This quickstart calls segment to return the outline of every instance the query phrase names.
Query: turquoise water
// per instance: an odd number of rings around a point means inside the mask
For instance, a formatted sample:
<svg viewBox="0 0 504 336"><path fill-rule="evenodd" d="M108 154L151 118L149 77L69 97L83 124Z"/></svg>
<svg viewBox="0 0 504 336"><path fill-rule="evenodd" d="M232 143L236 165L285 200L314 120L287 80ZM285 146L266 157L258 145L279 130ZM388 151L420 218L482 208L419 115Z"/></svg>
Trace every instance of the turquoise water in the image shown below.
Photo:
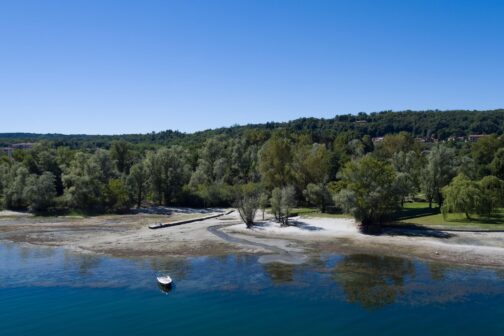
<svg viewBox="0 0 504 336"><path fill-rule="evenodd" d="M264 335L272 334L305 335L498 335L504 335L504 272L498 270L448 266L404 259L363 255L340 256L326 255L312 257L308 264L292 266L274 264L261 265L254 256L238 256L179 259L155 259L129 260L71 254L60 249L22 247L14 244L1 244L0 249L0 335L145 335L150 333L165 335ZM155 283L155 274L166 271L176 280L176 287L169 293L162 292Z"/></svg>

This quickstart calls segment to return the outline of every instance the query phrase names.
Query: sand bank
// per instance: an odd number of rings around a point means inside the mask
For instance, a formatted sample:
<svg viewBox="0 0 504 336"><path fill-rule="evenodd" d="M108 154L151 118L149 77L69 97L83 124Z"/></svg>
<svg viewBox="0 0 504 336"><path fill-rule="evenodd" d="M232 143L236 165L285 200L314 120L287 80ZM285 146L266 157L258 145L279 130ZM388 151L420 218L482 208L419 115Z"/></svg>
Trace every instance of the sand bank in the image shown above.
<svg viewBox="0 0 504 336"><path fill-rule="evenodd" d="M433 230L387 229L380 236L370 236L359 233L353 220L337 218L294 218L290 227L283 227L270 220L260 222L252 229L247 229L240 221L236 212L222 217L183 225L155 230L149 230L148 225L162 221L173 221L187 219L193 216L206 216L223 211L222 209L209 209L202 211L172 208L171 215L162 215L143 213L128 215L112 215L83 218L51 217L39 217L16 214L0 217L0 239L18 242L49 246L58 246L80 252L104 254L121 257L226 255L235 253L256 254L263 255L262 260L273 261L299 262L306 255L332 253L350 254L355 253L365 253L412 257L461 264L504 267L504 233L494 233L448 232Z"/></svg>

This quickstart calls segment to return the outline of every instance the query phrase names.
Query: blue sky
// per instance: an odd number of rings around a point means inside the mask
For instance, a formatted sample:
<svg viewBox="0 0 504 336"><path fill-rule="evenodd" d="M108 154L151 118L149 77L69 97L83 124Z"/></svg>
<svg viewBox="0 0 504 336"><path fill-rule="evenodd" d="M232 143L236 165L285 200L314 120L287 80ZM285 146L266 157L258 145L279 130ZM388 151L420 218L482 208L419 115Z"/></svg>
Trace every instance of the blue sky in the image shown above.
<svg viewBox="0 0 504 336"><path fill-rule="evenodd" d="M428 1L321 1L237 0L167 1L88 0L44 1L7 0L0 3L0 133L14 131L105 134L138 133L174 129L188 132L228 125L288 120L306 116L333 118L335 114L410 109L490 109L504 107L504 1Z"/></svg>

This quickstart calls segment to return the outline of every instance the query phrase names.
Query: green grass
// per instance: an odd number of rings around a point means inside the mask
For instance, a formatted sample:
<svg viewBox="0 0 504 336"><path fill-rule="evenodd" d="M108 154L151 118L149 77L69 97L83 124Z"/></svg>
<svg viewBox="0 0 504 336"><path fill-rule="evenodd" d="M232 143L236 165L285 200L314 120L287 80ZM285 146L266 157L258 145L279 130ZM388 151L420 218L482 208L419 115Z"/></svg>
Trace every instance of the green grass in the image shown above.
<svg viewBox="0 0 504 336"><path fill-rule="evenodd" d="M321 213L319 209L315 208L295 208L291 210L293 214L300 216L304 218L352 218L350 215L338 213Z"/></svg>
<svg viewBox="0 0 504 336"><path fill-rule="evenodd" d="M319 209L315 208L309 208L303 207L305 208L294 208L290 211L293 216L299 216L303 218L353 218L349 215L347 214L335 213L337 214L331 213L321 213ZM271 209L267 209L267 213L271 214Z"/></svg>
<svg viewBox="0 0 504 336"><path fill-rule="evenodd" d="M394 225L411 225L437 229L479 230L504 230L504 208L498 209L490 217L483 217L475 215L471 216L471 219L467 219L464 214L450 214L446 220L442 216L435 204L430 209L427 202L409 202L404 204L404 207L393 215L392 218ZM304 218L352 218L349 214L343 214L321 213L317 208L295 208L290 212L294 215L300 216ZM267 212L270 213L270 208Z"/></svg>
<svg viewBox="0 0 504 336"><path fill-rule="evenodd" d="M313 212L302 215L301 217L306 218L354 218L350 215L346 214L340 214L322 213L318 211L317 212Z"/></svg>
<svg viewBox="0 0 504 336"><path fill-rule="evenodd" d="M484 216L472 215L470 220L463 214L449 214L447 218L444 218L437 208L431 209L428 208L428 203L415 202L413 203L406 203L404 207L393 216L393 218L397 224L415 225L440 229L491 230L504 230L504 208L498 209L490 216Z"/></svg>

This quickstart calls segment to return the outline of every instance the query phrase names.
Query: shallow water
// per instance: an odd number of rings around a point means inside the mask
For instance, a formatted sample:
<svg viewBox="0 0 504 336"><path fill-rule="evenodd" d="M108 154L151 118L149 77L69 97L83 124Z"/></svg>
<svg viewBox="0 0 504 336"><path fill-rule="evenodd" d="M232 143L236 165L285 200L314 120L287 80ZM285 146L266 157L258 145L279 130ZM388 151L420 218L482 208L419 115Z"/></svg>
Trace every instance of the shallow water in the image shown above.
<svg viewBox="0 0 504 336"><path fill-rule="evenodd" d="M504 335L504 271L442 265L397 258L356 255L347 256L327 255L313 257L302 265L260 264L257 256L237 256L178 259L155 259L129 260L73 254L60 249L27 247L3 243L0 247L0 335L141 335L150 333L172 335L237 335L279 334L300 335L362 335L366 334L397 335ZM155 274L168 272L176 282L176 287L169 293L162 292L156 285Z"/></svg>

